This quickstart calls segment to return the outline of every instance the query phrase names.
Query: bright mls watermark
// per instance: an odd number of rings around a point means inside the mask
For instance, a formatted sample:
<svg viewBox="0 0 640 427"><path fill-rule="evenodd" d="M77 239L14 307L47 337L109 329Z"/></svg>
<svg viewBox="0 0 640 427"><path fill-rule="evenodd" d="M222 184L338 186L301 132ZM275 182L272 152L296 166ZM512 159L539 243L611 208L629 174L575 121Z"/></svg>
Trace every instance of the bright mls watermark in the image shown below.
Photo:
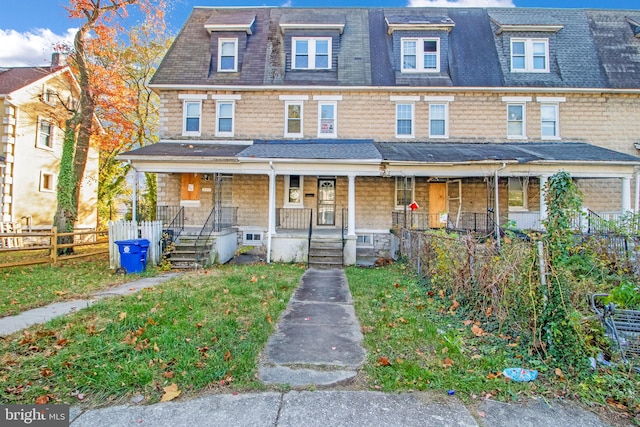
<svg viewBox="0 0 640 427"><path fill-rule="evenodd" d="M0 405L0 426L7 427L27 426L36 427L68 427L70 423L69 420L69 405Z"/></svg>

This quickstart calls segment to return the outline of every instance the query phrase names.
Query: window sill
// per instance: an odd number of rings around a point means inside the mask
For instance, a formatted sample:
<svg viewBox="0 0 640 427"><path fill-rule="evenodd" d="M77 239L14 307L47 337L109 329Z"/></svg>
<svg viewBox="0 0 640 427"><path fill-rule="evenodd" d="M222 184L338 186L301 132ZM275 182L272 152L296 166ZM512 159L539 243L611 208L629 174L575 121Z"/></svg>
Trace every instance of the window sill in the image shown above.
<svg viewBox="0 0 640 427"><path fill-rule="evenodd" d="M47 151L53 152L55 148L47 146L43 145L36 145L36 148L41 149Z"/></svg>
<svg viewBox="0 0 640 427"><path fill-rule="evenodd" d="M182 136L187 137L200 137L201 135L201 133L199 132L184 132L183 131Z"/></svg>

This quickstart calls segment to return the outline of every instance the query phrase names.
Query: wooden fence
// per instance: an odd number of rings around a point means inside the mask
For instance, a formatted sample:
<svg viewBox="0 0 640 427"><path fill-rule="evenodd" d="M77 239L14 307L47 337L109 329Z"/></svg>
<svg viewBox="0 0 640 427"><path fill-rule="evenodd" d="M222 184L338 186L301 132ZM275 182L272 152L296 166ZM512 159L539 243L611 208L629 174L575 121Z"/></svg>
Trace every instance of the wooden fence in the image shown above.
<svg viewBox="0 0 640 427"><path fill-rule="evenodd" d="M109 237L109 249L110 267L113 269L120 267L120 255L118 245L114 242L123 240L140 239L146 239L150 241L147 256L147 260L148 264L157 265L160 261L161 255L162 221L143 221L139 224L134 221L108 221Z"/></svg>
<svg viewBox="0 0 640 427"><path fill-rule="evenodd" d="M107 253L109 249L105 246L108 242L107 231L99 231L93 230L58 233L55 226L49 231L25 232L0 233L0 268L44 264L53 264L70 259L86 257ZM58 244L58 237L73 236L73 242L68 244ZM73 248L75 253L68 255L58 255L58 249ZM75 249L83 249L76 252Z"/></svg>

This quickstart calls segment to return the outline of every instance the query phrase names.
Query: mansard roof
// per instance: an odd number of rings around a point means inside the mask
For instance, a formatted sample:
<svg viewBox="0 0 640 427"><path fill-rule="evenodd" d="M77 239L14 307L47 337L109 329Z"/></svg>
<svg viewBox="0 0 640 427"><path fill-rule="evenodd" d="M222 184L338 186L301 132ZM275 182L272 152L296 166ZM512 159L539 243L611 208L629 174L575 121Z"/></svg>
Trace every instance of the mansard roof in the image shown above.
<svg viewBox="0 0 640 427"><path fill-rule="evenodd" d="M640 84L640 10L507 8L246 8L195 7L152 80L154 86L259 86L418 87L472 87L587 88L638 89ZM401 37L436 37L440 39L441 72L408 74L399 72ZM291 39L295 37L331 37L333 66L328 70L291 71ZM543 38L549 40L549 73L511 72L510 39L515 38ZM217 40L237 36L239 43L239 66L237 72L227 73L216 72Z"/></svg>

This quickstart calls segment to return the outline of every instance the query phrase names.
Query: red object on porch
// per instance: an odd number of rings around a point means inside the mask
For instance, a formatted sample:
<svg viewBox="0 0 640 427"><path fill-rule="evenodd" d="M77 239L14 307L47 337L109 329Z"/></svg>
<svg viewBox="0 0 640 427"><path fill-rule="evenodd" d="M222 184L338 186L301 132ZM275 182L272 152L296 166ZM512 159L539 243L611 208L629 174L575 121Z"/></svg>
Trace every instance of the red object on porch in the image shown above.
<svg viewBox="0 0 640 427"><path fill-rule="evenodd" d="M413 211L417 210L419 207L419 205L414 201L409 205L409 209L410 207L411 211Z"/></svg>

